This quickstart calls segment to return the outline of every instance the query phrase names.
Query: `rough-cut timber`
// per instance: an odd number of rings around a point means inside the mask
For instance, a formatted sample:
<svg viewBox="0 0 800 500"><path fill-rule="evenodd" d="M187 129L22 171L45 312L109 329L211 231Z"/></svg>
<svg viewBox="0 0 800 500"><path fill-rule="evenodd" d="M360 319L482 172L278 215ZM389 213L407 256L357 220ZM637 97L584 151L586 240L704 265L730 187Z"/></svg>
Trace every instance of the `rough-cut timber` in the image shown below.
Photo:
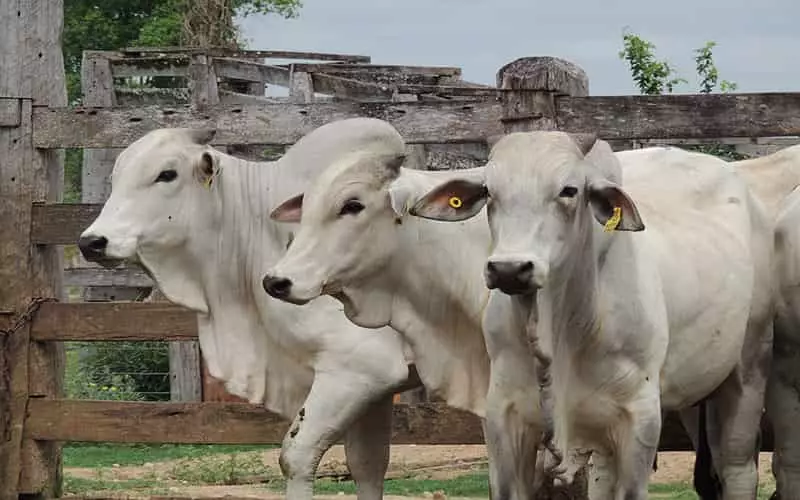
<svg viewBox="0 0 800 500"><path fill-rule="evenodd" d="M288 422L258 405L224 402L184 403L167 403L32 399L29 403L25 428L26 438L49 440L104 442L193 443L213 444L280 444L288 428ZM393 419L393 444L484 444L480 419L470 413L437 403L423 403L414 405L395 404ZM690 451L691 443L675 413L669 413L663 422L659 451ZM771 427L762 421L762 451L771 451L773 447Z"/></svg>
<svg viewBox="0 0 800 500"><path fill-rule="evenodd" d="M501 99L504 109L503 122L506 133L535 130L552 130L556 128L557 122L555 98L562 95L579 96L588 96L588 78L582 69L570 62L555 57L523 57L502 66L496 75L497 87L508 91L501 93Z"/></svg>
<svg viewBox="0 0 800 500"><path fill-rule="evenodd" d="M132 287L145 288L152 287L154 282L143 270L132 267L122 267L114 269L107 269L100 267L74 267L65 269L63 282L64 286Z"/></svg>
<svg viewBox="0 0 800 500"><path fill-rule="evenodd" d="M293 66L296 71L312 73L323 73L331 75L345 77L382 85L403 84L435 85L444 84L452 84L453 80L459 79L461 75L461 69L457 67L402 66L397 65L345 64L311 64L295 63L286 65L279 65L288 69Z"/></svg>
<svg viewBox="0 0 800 500"><path fill-rule="evenodd" d="M242 50L223 47L204 47L200 48L186 47L132 47L119 50L120 54L203 54L215 57L252 58L301 59L323 61L336 61L358 63L370 63L370 56L345 54L288 51L256 50Z"/></svg>
<svg viewBox="0 0 800 500"><path fill-rule="evenodd" d="M31 243L36 244L71 245L76 244L81 232L86 229L99 214L102 208L102 204L35 204L32 208L31 235Z"/></svg>
<svg viewBox="0 0 800 500"><path fill-rule="evenodd" d="M354 79L330 75L322 73L312 73L311 77L313 84L314 91L320 93L346 99L361 99L370 98L374 100L378 99L387 100L391 100L394 90L388 85L383 85L371 83Z"/></svg>
<svg viewBox="0 0 800 500"><path fill-rule="evenodd" d="M92 147L96 148L125 147L150 130L165 127L216 127L218 132L213 144L257 144L280 145L292 144L315 128L335 120L359 116L373 117L385 120L395 126L408 143L453 143L482 141L486 136L501 133L501 107L499 103L483 102L460 102L431 104L423 103L375 103L340 102L333 104L326 103L304 104L220 105L201 112L187 107L163 107L153 106L129 108L34 108L34 141L36 146L42 148L75 147Z"/></svg>
<svg viewBox="0 0 800 500"><path fill-rule="evenodd" d="M596 132L602 139L656 139L679 138L754 137L800 135L800 93L776 93L738 94L707 94L685 95L593 97L583 98L563 97L556 100L558 129L572 132Z"/></svg>
<svg viewBox="0 0 800 500"><path fill-rule="evenodd" d="M237 80L256 82L264 82L269 84L287 87L289 86L290 71L283 67L256 63L251 61L245 61L228 58L213 58L212 63L217 75L222 78Z"/></svg>
<svg viewBox="0 0 800 500"><path fill-rule="evenodd" d="M32 247L29 239L32 201L58 202L63 191L63 152L34 150L32 142L31 100L37 105L66 106L67 100L61 41L63 22L63 0L39 0L17 1L3 0L0 5L0 96L22 97L27 99L20 103L20 122L17 127L0 127L0 221L2 236L0 240L0 268L0 310L24 311L33 297L61 297L60 271L63 266L61 249L53 247ZM22 426L28 396L60 397L63 374L64 351L62 345L29 343L29 326L25 326L0 341L0 357L4 358L0 374L7 391L0 398L0 499L17 498L24 493L28 499L58 497L61 493L61 447L59 443L22 440ZM35 378L29 377L29 366L39 368Z"/></svg>
<svg viewBox="0 0 800 500"><path fill-rule="evenodd" d="M0 127L18 127L21 123L21 104L19 100L15 99L2 99L0 102Z"/></svg>
<svg viewBox="0 0 800 500"><path fill-rule="evenodd" d="M279 444L290 426L288 422L260 406L241 403L152 403L63 400L30 400L25 429L28 438L54 440L75 440L95 442L145 442L255 444ZM483 444L480 420L472 414L439 404L423 404L414 406L397 405L394 410L392 444Z"/></svg>
<svg viewBox="0 0 800 500"><path fill-rule="evenodd" d="M168 303L110 302L108 303L47 303L42 305L31 328L31 339L41 341L82 341L165 340L192 340L197 338L197 314L179 306Z"/></svg>

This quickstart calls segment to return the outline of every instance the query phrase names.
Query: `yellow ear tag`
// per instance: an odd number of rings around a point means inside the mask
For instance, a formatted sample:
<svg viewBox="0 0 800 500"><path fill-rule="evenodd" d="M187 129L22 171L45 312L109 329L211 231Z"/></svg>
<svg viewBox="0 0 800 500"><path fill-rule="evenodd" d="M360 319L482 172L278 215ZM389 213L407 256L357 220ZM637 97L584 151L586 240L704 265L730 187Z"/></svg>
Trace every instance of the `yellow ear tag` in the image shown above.
<svg viewBox="0 0 800 500"><path fill-rule="evenodd" d="M621 217L621 207L614 207L612 216L608 219L604 226L604 231L609 232L614 231L620 223Z"/></svg>
<svg viewBox="0 0 800 500"><path fill-rule="evenodd" d="M462 202L461 198L456 196L453 196L449 198L448 202L451 207L455 209L457 209L461 207L462 206Z"/></svg>
<svg viewBox="0 0 800 500"><path fill-rule="evenodd" d="M212 183L213 177L214 176L208 176L206 180L203 182L203 186L207 189L210 189Z"/></svg>

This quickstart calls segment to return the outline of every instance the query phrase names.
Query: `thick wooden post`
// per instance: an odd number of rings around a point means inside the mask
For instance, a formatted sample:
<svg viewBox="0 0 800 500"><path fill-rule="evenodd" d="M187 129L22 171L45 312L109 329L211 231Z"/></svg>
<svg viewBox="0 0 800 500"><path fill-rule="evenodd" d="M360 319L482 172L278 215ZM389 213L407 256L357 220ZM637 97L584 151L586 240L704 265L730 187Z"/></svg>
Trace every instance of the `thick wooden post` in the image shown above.
<svg viewBox="0 0 800 500"><path fill-rule="evenodd" d="M505 133L538 130L557 130L555 98L560 95L581 96L588 96L588 77L581 68L567 61L552 57L524 57L511 62L500 68L497 74L497 85L499 89L518 90L523 92L507 92L503 94L503 103L504 111L502 120ZM575 500L588 499L588 484L586 470L581 470L576 477L574 483L567 488L556 488L538 492L537 497L543 499L561 498Z"/></svg>
<svg viewBox="0 0 800 500"><path fill-rule="evenodd" d="M0 214L3 235L0 239L0 307L0 321L5 329L27 311L34 297L61 298L62 251L54 246L30 246L32 202L60 201L63 189L63 152L34 149L32 139L32 105L66 106L67 102L64 67L60 43L63 24L63 0L32 0L22 3L12 0L0 0L0 105ZM0 499L17 499L20 494L48 497L60 495L61 479L61 452L59 443L26 441L23 430L28 397L61 397L63 382L63 345L59 343L30 343L29 338L29 322L22 320L19 325L0 334L0 474Z"/></svg>
<svg viewBox="0 0 800 500"><path fill-rule="evenodd" d="M534 130L553 130L557 128L555 98L560 95L579 97L588 96L589 90L588 77L580 67L562 59L551 57L524 57L502 66L497 74L497 86L501 89L528 91L516 93L505 93L503 97L504 115L502 119L506 133Z"/></svg>
<svg viewBox="0 0 800 500"><path fill-rule="evenodd" d="M290 101L296 103L306 103L313 102L314 98L314 90L313 81L310 73L298 71L296 71L294 65L290 65Z"/></svg>

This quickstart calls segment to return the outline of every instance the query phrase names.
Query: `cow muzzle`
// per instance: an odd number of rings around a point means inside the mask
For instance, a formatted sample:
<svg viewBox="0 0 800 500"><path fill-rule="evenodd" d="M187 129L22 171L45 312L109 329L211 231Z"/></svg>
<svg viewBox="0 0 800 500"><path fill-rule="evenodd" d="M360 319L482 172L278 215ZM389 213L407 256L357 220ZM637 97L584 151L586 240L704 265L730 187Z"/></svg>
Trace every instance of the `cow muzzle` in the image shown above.
<svg viewBox="0 0 800 500"><path fill-rule="evenodd" d="M535 267L533 262L529 260L497 261L491 260L487 262L485 270L485 278L486 284L489 289L498 289L504 293L510 295L517 295L533 293L542 287L535 278Z"/></svg>
<svg viewBox="0 0 800 500"><path fill-rule="evenodd" d="M262 285L266 293L274 298L297 305L302 305L310 301L309 300L296 297L293 293L294 284L291 279L284 277L267 274L264 277L262 281Z"/></svg>
<svg viewBox="0 0 800 500"><path fill-rule="evenodd" d="M99 236L91 234L87 234L80 237L78 241L78 247L81 253L86 260L92 262L97 263L105 267L114 267L120 264L121 259L109 257L108 252L108 246L109 242L107 238L103 236Z"/></svg>

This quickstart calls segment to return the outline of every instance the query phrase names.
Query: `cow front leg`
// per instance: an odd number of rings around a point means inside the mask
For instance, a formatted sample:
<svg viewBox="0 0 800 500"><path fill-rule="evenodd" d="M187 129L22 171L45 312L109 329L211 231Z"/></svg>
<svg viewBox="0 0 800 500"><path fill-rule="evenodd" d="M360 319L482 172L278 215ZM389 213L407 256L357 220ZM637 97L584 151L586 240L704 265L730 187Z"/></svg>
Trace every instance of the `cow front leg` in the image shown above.
<svg viewBox="0 0 800 500"><path fill-rule="evenodd" d="M649 478L658 448L662 423L660 396L657 377L651 376L636 399L629 405L609 432L614 450L615 468L617 475L617 483L614 498L618 500L647 500Z"/></svg>
<svg viewBox="0 0 800 500"><path fill-rule="evenodd" d="M490 466L490 487L492 500L535 500L537 480L536 476L537 450L541 433L541 428L526 424L513 405L500 401L492 401L491 394L487 400L487 412L484 424L485 438Z"/></svg>
<svg viewBox="0 0 800 500"><path fill-rule="evenodd" d="M392 389L365 375L341 370L317 371L309 394L304 404L293 421L283 441L279 462L282 472L287 481L286 492L287 500L312 500L314 478L319 462L324 454L354 421L362 415L369 405Z"/></svg>
<svg viewBox="0 0 800 500"><path fill-rule="evenodd" d="M384 478L389 463L393 405L392 400L393 393L388 393L370 405L367 409L346 432L344 440L348 467L356 485L358 500L379 500L383 497Z"/></svg>
<svg viewBox="0 0 800 500"><path fill-rule="evenodd" d="M790 332L783 331L776 325L774 352L767 391L766 401L767 413L772 424L774 432L774 448L772 469L776 480L776 498L783 500L800 500L800 426L798 422L800 418L800 345L791 338ZM800 334L800 328L791 333Z"/></svg>

